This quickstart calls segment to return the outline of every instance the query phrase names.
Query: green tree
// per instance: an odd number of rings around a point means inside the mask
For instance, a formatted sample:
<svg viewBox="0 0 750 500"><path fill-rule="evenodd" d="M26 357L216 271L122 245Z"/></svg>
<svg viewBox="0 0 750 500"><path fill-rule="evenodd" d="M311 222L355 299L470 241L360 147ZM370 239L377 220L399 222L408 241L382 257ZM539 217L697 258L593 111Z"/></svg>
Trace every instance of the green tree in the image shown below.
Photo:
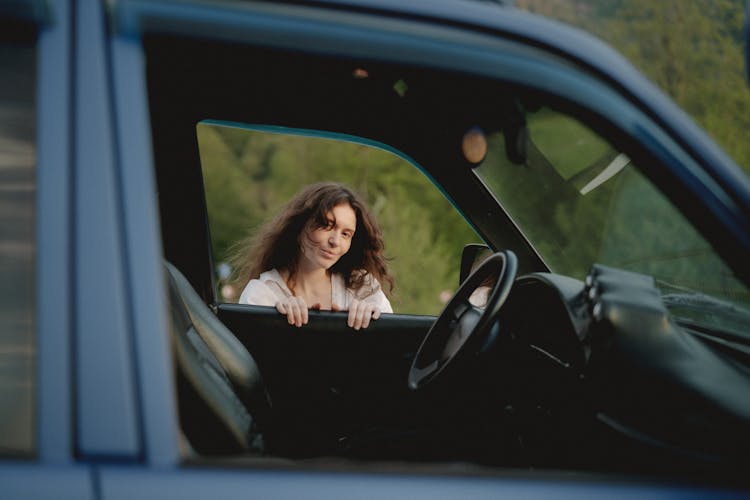
<svg viewBox="0 0 750 500"><path fill-rule="evenodd" d="M750 127L750 91L745 75L745 64L743 54L743 37L744 1L738 0L518 0L516 6L579 27L596 35L613 46L675 101L725 149L746 172L750 172L750 151L746 135Z"/></svg>
<svg viewBox="0 0 750 500"><path fill-rule="evenodd" d="M466 243L479 241L478 237L440 192L414 165L393 153L368 145L321 137L307 137L291 133L277 133L209 123L198 124L198 135L214 258L218 262L225 260L232 245L246 236L255 232L269 219L303 186L317 181L332 180L344 183L360 193L379 221L383 231L387 257L397 285L391 298L395 311L408 313L437 314L442 307L440 292L454 290L457 286L461 250Z"/></svg>

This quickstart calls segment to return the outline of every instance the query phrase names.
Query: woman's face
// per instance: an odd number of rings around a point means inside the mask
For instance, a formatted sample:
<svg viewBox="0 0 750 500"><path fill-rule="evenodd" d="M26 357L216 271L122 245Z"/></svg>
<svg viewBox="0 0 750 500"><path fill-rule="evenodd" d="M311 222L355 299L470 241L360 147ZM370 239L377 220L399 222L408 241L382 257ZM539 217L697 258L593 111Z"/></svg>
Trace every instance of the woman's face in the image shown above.
<svg viewBox="0 0 750 500"><path fill-rule="evenodd" d="M336 206L327 214L328 226L306 230L306 237L303 236L301 243L302 259L301 263L305 266L328 269L336 263L349 249L355 232L357 220L355 210L348 204L344 203Z"/></svg>

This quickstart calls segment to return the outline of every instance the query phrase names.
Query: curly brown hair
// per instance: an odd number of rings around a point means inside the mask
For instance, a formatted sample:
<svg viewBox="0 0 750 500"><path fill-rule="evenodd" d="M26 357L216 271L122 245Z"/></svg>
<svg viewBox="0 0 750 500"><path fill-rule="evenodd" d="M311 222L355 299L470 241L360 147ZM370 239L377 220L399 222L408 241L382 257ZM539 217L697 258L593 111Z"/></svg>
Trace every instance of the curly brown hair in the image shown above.
<svg viewBox="0 0 750 500"><path fill-rule="evenodd" d="M274 268L288 271L287 283L293 291L300 251L300 239L306 229L328 227L330 212L339 205L348 204L356 214L356 226L349 250L331 267L330 271L342 275L347 288L357 291L366 283L368 274L378 280L382 285L387 284L389 293L393 289L394 281L388 270L384 252L382 233L377 222L365 205L354 192L342 184L330 182L322 182L307 186L297 193L280 212L257 233L238 243L232 250L229 260L233 270L231 281L241 291L251 279L258 278L261 273Z"/></svg>

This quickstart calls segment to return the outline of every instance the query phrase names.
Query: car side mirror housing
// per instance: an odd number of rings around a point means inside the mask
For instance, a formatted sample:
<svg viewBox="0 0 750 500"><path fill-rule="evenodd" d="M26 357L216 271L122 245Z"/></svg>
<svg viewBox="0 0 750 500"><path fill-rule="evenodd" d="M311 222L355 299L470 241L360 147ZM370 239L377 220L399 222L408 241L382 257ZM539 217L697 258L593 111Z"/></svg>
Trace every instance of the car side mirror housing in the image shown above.
<svg viewBox="0 0 750 500"><path fill-rule="evenodd" d="M471 243L473 244L468 244L463 248L460 267L459 282L459 287L476 267L480 265L483 261L493 253L491 249L487 245L483 244Z"/></svg>

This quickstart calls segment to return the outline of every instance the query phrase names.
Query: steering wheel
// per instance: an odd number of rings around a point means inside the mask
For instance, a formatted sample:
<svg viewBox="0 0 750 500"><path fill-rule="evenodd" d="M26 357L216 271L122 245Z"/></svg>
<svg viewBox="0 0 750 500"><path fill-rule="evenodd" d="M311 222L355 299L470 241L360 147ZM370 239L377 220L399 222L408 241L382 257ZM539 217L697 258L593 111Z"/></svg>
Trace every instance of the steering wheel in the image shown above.
<svg viewBox="0 0 750 500"><path fill-rule="evenodd" d="M492 327L497 314L507 298L517 273L517 258L511 250L495 253L485 260L461 285L428 332L421 344L411 366L408 378L409 389L417 390L434 381L457 356L468 351L474 346L482 346ZM473 292L485 283L494 279L494 284L490 290L484 310L477 308L469 300Z"/></svg>

